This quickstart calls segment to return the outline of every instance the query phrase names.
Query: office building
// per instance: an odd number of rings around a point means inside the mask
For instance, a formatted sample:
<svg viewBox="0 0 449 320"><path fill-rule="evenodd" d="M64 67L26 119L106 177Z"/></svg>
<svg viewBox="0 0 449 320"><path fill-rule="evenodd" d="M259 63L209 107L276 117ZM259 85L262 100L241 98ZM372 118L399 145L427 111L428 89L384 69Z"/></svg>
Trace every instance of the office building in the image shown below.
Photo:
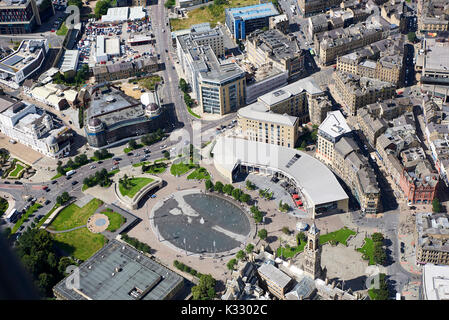
<svg viewBox="0 0 449 320"><path fill-rule="evenodd" d="M36 27L41 25L41 21L38 4L37 4L36 0L0 0L0 34L19 34L30 33L34 31ZM50 9L54 11L52 4Z"/></svg>
<svg viewBox="0 0 449 320"><path fill-rule="evenodd" d="M159 69L159 65L156 57L150 57L146 58L141 58L133 60L128 62L124 61L115 63L101 64L93 67L92 70L96 83L100 83L108 81L112 81L134 77L142 72L149 73L157 72Z"/></svg>
<svg viewBox="0 0 449 320"><path fill-rule="evenodd" d="M43 65L48 53L49 49L48 41L45 39L38 39L34 40L23 40L16 51L0 60L0 78L15 82L17 84L21 84L24 80L37 74Z"/></svg>
<svg viewBox="0 0 449 320"><path fill-rule="evenodd" d="M437 33L445 32L449 30L449 16L447 10L448 0L419 0L418 3L418 31L422 33Z"/></svg>
<svg viewBox="0 0 449 320"><path fill-rule="evenodd" d="M181 67L191 88L203 112L223 115L227 113L234 112L245 104L245 90L246 88L245 73L236 63L231 60L227 60L219 56L224 51L223 46L223 36L220 29L216 28L205 32L208 34L192 32L188 34L177 37L177 52ZM197 42L197 38L203 41L201 45ZM214 37L204 36L205 35L215 35ZM213 43L216 38L215 45Z"/></svg>
<svg viewBox="0 0 449 320"><path fill-rule="evenodd" d="M54 293L58 300L160 300L183 299L182 292L186 281L180 276L129 245L112 239L101 249L90 258L79 266L78 273L79 277L74 285L70 286L65 285L70 281L73 274L60 281L53 289Z"/></svg>
<svg viewBox="0 0 449 320"><path fill-rule="evenodd" d="M350 53L337 58L337 63L336 70L350 73L361 76L373 78L392 83L399 87L403 84L405 72L404 49L404 43L402 39L397 38L395 39L385 39L374 43Z"/></svg>
<svg viewBox="0 0 449 320"><path fill-rule="evenodd" d="M263 104L257 102L246 107L239 109L237 115L238 123L238 127L241 131L242 136L248 140L274 144L291 148L294 148L298 137L298 132L299 118L285 114L278 114L271 111Z"/></svg>
<svg viewBox="0 0 449 320"><path fill-rule="evenodd" d="M420 82L424 84L434 85L447 87L449 84L449 40L442 38L433 39L429 38L425 38L422 42L422 47L417 58L415 67L417 71L421 73Z"/></svg>
<svg viewBox="0 0 449 320"><path fill-rule="evenodd" d="M352 129L348 125L344 117L340 111L333 111L328 113L325 119L321 124L318 129L318 134L317 147L315 156L321 161L330 167L334 163L335 153L335 144L344 136L350 136Z"/></svg>
<svg viewBox="0 0 449 320"><path fill-rule="evenodd" d="M348 196L330 169L318 160L308 154L294 149L273 144L232 137L220 137L216 142L212 150L214 165L218 171L230 184L238 177L239 173L247 174L254 173L270 176L276 176L279 180L284 180L289 187L289 192L300 194L303 201L303 209L313 220L319 213L333 213L348 212Z"/></svg>
<svg viewBox="0 0 449 320"><path fill-rule="evenodd" d="M419 161L417 165L408 168L404 167L400 181L400 186L404 193L405 199L410 204L431 204L436 195L436 191L439 180L438 173L434 171L428 160L424 159L425 160Z"/></svg>
<svg viewBox="0 0 449 320"><path fill-rule="evenodd" d="M328 11L330 8L339 6L342 1L343 0L298 0L298 4L299 10L300 15L304 17L308 17L315 14L323 12Z"/></svg>
<svg viewBox="0 0 449 320"><path fill-rule="evenodd" d="M263 29L265 27L269 28L269 18L275 16L279 15L279 14L272 2L269 2L250 6L234 8L225 8L226 25L235 40L246 39L247 35L259 29Z"/></svg>
<svg viewBox="0 0 449 320"><path fill-rule="evenodd" d="M389 0L381 6L381 17L383 18L391 24L399 26L399 31L406 34L409 30L412 31L409 27L413 24L415 18L415 14L411 8L406 5L406 0Z"/></svg>
<svg viewBox="0 0 449 320"><path fill-rule="evenodd" d="M391 25L381 18L379 19L372 19L365 22L361 22L347 28L342 28L342 27L319 33L314 35L314 46L316 54L319 56L319 63L322 65L328 65L334 62L338 57L357 49L368 45L374 42L387 38L390 34Z"/></svg>
<svg viewBox="0 0 449 320"><path fill-rule="evenodd" d="M334 93L338 95L342 99L344 103L343 107L348 114L354 116L357 114L357 110L367 105L377 101L391 98L396 95L396 88L394 84L376 79L355 75L340 71L338 71L333 74L335 81L335 89Z"/></svg>
<svg viewBox="0 0 449 320"><path fill-rule="evenodd" d="M267 64L282 71L288 71L288 80L296 80L305 72L304 67L304 51L299 46L295 36L284 35L281 31L275 29L266 31L258 30L248 35L246 43L247 59L257 68Z"/></svg>
<svg viewBox="0 0 449 320"><path fill-rule="evenodd" d="M59 121L54 121L53 117L44 110L35 106L34 104L29 104L8 96L0 96L0 131L11 139L23 144L51 158L61 158L69 154L72 139L72 131L67 127L61 126Z"/></svg>
<svg viewBox="0 0 449 320"><path fill-rule="evenodd" d="M426 300L449 300L449 266L436 265L429 263L423 266L422 277L423 298Z"/></svg>
<svg viewBox="0 0 449 320"><path fill-rule="evenodd" d="M425 264L429 263L437 265L449 265L449 224L448 217L446 214L416 213L416 220L415 239L416 247L416 263L421 264Z"/></svg>
<svg viewBox="0 0 449 320"><path fill-rule="evenodd" d="M142 97L142 102L129 97L109 83L102 83L89 88L84 104L88 105L86 112L84 128L89 145L98 148L106 146L129 139L138 137L143 135L166 127L167 123L167 114L160 104L157 92L146 93Z"/></svg>
<svg viewBox="0 0 449 320"><path fill-rule="evenodd" d="M285 299L285 295L291 288L293 283L292 278L287 275L283 272L271 264L263 264L257 269L258 273L262 280L266 285L269 291L275 296L279 299L283 300Z"/></svg>

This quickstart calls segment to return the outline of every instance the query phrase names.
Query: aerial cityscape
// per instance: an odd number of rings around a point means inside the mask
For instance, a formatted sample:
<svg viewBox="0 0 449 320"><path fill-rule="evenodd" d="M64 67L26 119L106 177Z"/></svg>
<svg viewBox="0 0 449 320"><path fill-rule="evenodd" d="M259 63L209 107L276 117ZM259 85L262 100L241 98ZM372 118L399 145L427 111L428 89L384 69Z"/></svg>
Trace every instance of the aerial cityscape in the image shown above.
<svg viewBox="0 0 449 320"><path fill-rule="evenodd" d="M449 300L449 0L0 0L0 270L8 270L0 276L0 300L168 300L189 302L196 300L245 301L308 300ZM189 306L181 314L201 314Z"/></svg>

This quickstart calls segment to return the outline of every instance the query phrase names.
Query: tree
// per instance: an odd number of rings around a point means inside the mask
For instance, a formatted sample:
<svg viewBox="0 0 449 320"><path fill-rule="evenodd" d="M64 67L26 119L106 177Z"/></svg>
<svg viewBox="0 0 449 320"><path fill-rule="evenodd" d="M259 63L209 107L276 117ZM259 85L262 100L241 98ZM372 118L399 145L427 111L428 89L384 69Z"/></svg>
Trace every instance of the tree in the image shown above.
<svg viewBox="0 0 449 320"><path fill-rule="evenodd" d="M236 258L239 260L243 260L246 256L245 252L243 250L239 250L236 255Z"/></svg>
<svg viewBox="0 0 449 320"><path fill-rule="evenodd" d="M246 246L246 251L248 254L252 252L253 252L254 248L254 245L250 243Z"/></svg>
<svg viewBox="0 0 449 320"><path fill-rule="evenodd" d="M375 242L374 247L373 254L373 258L376 264L383 265L385 264L387 256L386 257L386 253L383 247L379 242Z"/></svg>
<svg viewBox="0 0 449 320"><path fill-rule="evenodd" d="M442 206L440 200L438 198L434 198L434 200L432 202L432 208L434 213L438 213L441 212L442 208Z"/></svg>
<svg viewBox="0 0 449 320"><path fill-rule="evenodd" d="M82 0L68 0L67 4L69 5L67 6L73 5L77 6L80 10L82 8L83 4Z"/></svg>
<svg viewBox="0 0 449 320"><path fill-rule="evenodd" d="M256 223L261 223L263 219L263 216L262 211L261 213L258 209L253 215L253 217Z"/></svg>
<svg viewBox="0 0 449 320"><path fill-rule="evenodd" d="M59 196L57 197L56 202L57 204L62 205L69 201L70 199L70 194L69 196L68 192L64 192Z"/></svg>
<svg viewBox="0 0 449 320"><path fill-rule="evenodd" d="M216 281L210 274L206 275L202 274L199 279L199 283L191 289L193 300L209 300L215 298L215 287Z"/></svg>
<svg viewBox="0 0 449 320"><path fill-rule="evenodd" d="M224 192L223 191L223 188L224 186L222 182L218 181L217 181L214 186L214 190L220 193Z"/></svg>
<svg viewBox="0 0 449 320"><path fill-rule="evenodd" d="M211 180L207 179L206 181L205 179L205 187L207 191L212 190L213 186L213 182L212 184Z"/></svg>
<svg viewBox="0 0 449 320"><path fill-rule="evenodd" d="M228 184L226 184L223 188L223 192L229 195L231 195L233 190L234 190L234 187L232 185Z"/></svg>
<svg viewBox="0 0 449 320"><path fill-rule="evenodd" d="M379 288L373 288L369 289L369 295L372 300L387 300L389 296L389 291L386 276L384 273L381 273L378 275L379 279L378 284L379 282ZM375 284L375 279L371 280L371 284Z"/></svg>
<svg viewBox="0 0 449 320"><path fill-rule="evenodd" d="M57 172L62 175L66 174L65 173L65 171L63 167L59 165L57 168Z"/></svg>
<svg viewBox="0 0 449 320"><path fill-rule="evenodd" d="M303 233L305 232L300 232L296 235L297 245L299 245L307 241L307 238L305 234Z"/></svg>
<svg viewBox="0 0 449 320"><path fill-rule="evenodd" d="M164 158L168 160L170 158L170 154L169 151L165 150L164 149L162 153L164 157Z"/></svg>
<svg viewBox="0 0 449 320"><path fill-rule="evenodd" d="M58 264L58 271L63 275L65 275L65 272L68 266L71 265L75 265L75 262L73 261L68 257L61 257Z"/></svg>
<svg viewBox="0 0 449 320"><path fill-rule="evenodd" d="M382 233L376 232L377 233L373 233L372 238L373 242L380 242L382 243L384 239L384 237Z"/></svg>
<svg viewBox="0 0 449 320"><path fill-rule="evenodd" d="M267 237L267 230L265 229L261 229L258 233L258 235L261 240L265 240Z"/></svg>
<svg viewBox="0 0 449 320"><path fill-rule="evenodd" d="M234 258L230 260L227 264L228 271L229 270L233 271L231 270L233 270L235 265L237 264L237 260Z"/></svg>
<svg viewBox="0 0 449 320"><path fill-rule="evenodd" d="M248 190L254 190L256 186L249 180L246 181L246 186Z"/></svg>
<svg viewBox="0 0 449 320"><path fill-rule="evenodd" d="M130 139L132 140L129 140L128 144L129 148L133 150L137 148L138 145L135 139Z"/></svg>
<svg viewBox="0 0 449 320"><path fill-rule="evenodd" d="M95 16L99 19L101 15L103 15L107 14L108 9L112 6L112 0L101 0L97 2L94 10Z"/></svg>
<svg viewBox="0 0 449 320"><path fill-rule="evenodd" d="M409 41L413 43L415 43L416 39L416 35L415 32L410 32L407 34L408 40Z"/></svg>
<svg viewBox="0 0 449 320"><path fill-rule="evenodd" d="M245 193L241 194L241 195L239 199L240 201L245 203L249 203L249 202L251 199L250 195Z"/></svg>
<svg viewBox="0 0 449 320"><path fill-rule="evenodd" d="M290 233L290 231L288 227L286 226L285 225L282 229L282 231L284 234L289 235Z"/></svg>
<svg viewBox="0 0 449 320"><path fill-rule="evenodd" d="M179 88L180 88L182 92L186 93L188 89L188 85L186 81L182 78L179 81Z"/></svg>
<svg viewBox="0 0 449 320"><path fill-rule="evenodd" d="M233 190L232 193L231 193L234 199L239 201L240 199L241 194L242 196L242 191L239 189L237 188Z"/></svg>

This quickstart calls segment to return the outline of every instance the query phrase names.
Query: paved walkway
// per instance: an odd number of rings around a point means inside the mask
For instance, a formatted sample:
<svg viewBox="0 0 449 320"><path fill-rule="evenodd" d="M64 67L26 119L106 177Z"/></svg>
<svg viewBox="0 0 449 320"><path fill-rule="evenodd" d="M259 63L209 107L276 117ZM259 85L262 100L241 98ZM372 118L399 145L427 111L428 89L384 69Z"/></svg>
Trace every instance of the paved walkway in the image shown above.
<svg viewBox="0 0 449 320"><path fill-rule="evenodd" d="M48 233L56 234L69 232L79 229L84 228L88 225L82 225L84 226L80 226L65 230L58 231L52 230L47 228L46 231L50 232Z"/></svg>

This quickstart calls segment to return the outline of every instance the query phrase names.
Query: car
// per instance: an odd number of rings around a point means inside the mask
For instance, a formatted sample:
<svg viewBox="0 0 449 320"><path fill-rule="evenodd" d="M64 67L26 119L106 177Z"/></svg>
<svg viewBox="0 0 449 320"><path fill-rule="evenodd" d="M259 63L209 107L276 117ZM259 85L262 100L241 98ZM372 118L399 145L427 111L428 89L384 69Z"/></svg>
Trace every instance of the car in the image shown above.
<svg viewBox="0 0 449 320"><path fill-rule="evenodd" d="M165 52L168 53L168 51L169 50L165 49Z"/></svg>
<svg viewBox="0 0 449 320"><path fill-rule="evenodd" d="M14 183L20 185L24 184L23 183L19 181L15 181Z"/></svg>
<svg viewBox="0 0 449 320"><path fill-rule="evenodd" d="M121 158L117 157L113 158L114 161L118 161L123 160Z"/></svg>
<svg viewBox="0 0 449 320"><path fill-rule="evenodd" d="M43 189L47 192L51 191L50 190L50 188Z"/></svg>
<svg viewBox="0 0 449 320"><path fill-rule="evenodd" d="M66 176L66 180L70 180L72 177L73 176Z"/></svg>
<svg viewBox="0 0 449 320"><path fill-rule="evenodd" d="M57 180L53 180L52 179L51 184L56 184L57 182Z"/></svg>
<svg viewBox="0 0 449 320"><path fill-rule="evenodd" d="M91 165L90 168L91 169L95 169L97 167L95 165Z"/></svg>
<svg viewBox="0 0 449 320"><path fill-rule="evenodd" d="M133 154L134 153L131 152L127 153L127 156L132 156Z"/></svg>
<svg viewBox="0 0 449 320"><path fill-rule="evenodd" d="M4 181L4 184L10 184L10 182L8 181Z"/></svg>
<svg viewBox="0 0 449 320"><path fill-rule="evenodd" d="M146 160L146 157L144 157L139 160L142 162Z"/></svg>
<svg viewBox="0 0 449 320"><path fill-rule="evenodd" d="M401 247L400 250L401 253L404 253L405 251L403 247Z"/></svg>
<svg viewBox="0 0 449 320"><path fill-rule="evenodd" d="M73 124L72 121L69 120L69 124Z"/></svg>
<svg viewBox="0 0 449 320"><path fill-rule="evenodd" d="M119 163L119 161L114 160L113 163L114 165L118 165Z"/></svg>
<svg viewBox="0 0 449 320"><path fill-rule="evenodd" d="M154 198L158 197L154 194L150 196L152 197L150 198Z"/></svg>
<svg viewBox="0 0 449 320"><path fill-rule="evenodd" d="M111 169L111 171L118 169L118 167L117 166L113 166Z"/></svg>
<svg viewBox="0 0 449 320"><path fill-rule="evenodd" d="M404 247L405 245L405 243L401 241L400 244L401 247Z"/></svg>
<svg viewBox="0 0 449 320"><path fill-rule="evenodd" d="M19 227L19 231L22 231L25 227L22 225Z"/></svg>
<svg viewBox="0 0 449 320"><path fill-rule="evenodd" d="M100 161L97 162L97 164L102 164L104 162L100 160Z"/></svg>
<svg viewBox="0 0 449 320"><path fill-rule="evenodd" d="M75 185L79 182L75 180L76 181L72 181L72 183L70 184Z"/></svg>

